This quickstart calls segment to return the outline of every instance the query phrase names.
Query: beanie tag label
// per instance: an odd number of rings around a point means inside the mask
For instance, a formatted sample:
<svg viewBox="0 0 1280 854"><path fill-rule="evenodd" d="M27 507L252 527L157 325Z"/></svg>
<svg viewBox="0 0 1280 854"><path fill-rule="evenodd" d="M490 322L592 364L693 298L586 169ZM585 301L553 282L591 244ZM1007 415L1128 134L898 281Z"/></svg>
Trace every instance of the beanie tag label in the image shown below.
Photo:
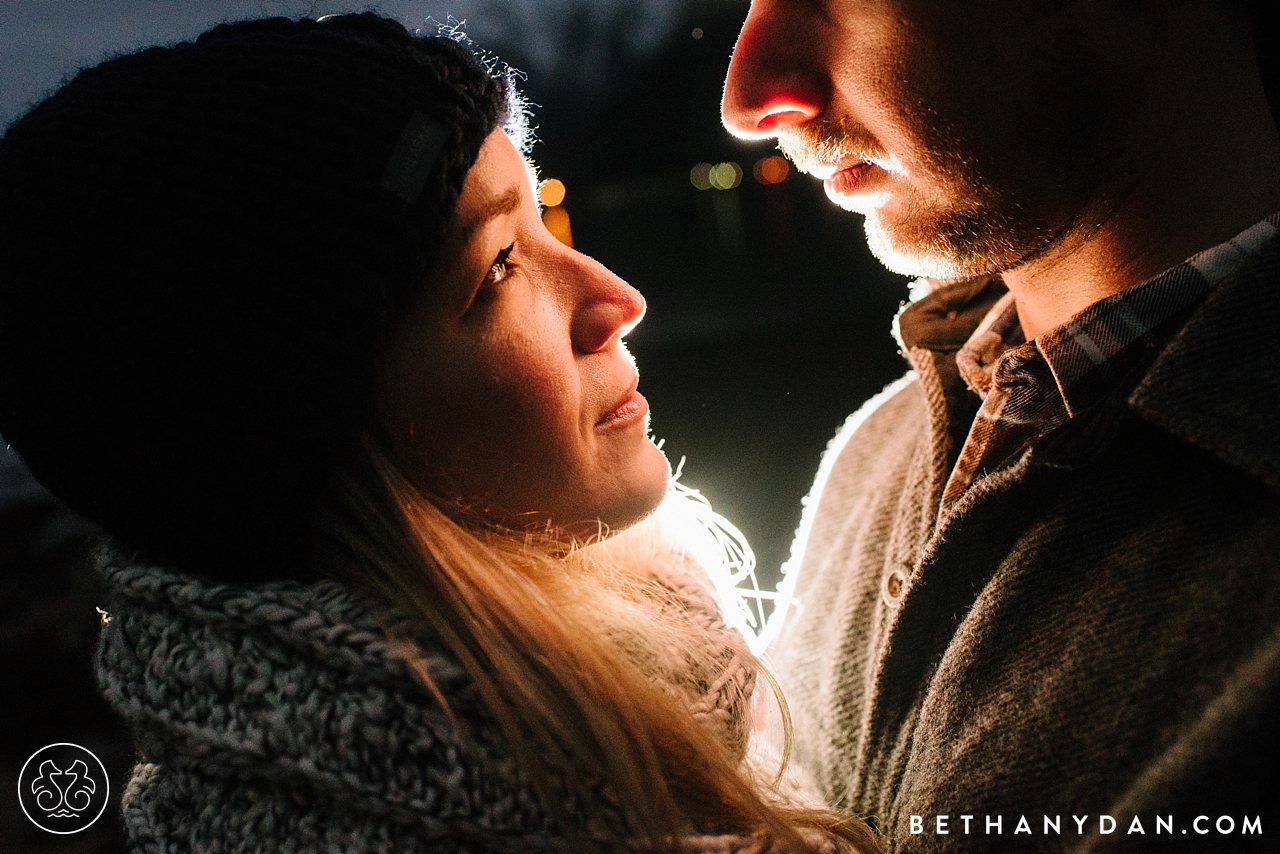
<svg viewBox="0 0 1280 854"><path fill-rule="evenodd" d="M414 204L420 196L445 141L447 130L446 126L420 111L415 111L410 117L387 163L379 184L409 205Z"/></svg>

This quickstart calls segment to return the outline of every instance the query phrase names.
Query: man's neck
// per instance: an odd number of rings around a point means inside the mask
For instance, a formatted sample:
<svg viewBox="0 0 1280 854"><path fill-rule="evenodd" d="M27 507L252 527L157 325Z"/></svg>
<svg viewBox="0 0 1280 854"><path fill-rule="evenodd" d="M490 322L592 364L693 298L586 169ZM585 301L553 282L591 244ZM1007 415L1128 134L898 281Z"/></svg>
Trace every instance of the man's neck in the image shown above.
<svg viewBox="0 0 1280 854"><path fill-rule="evenodd" d="M1148 133L1130 149L1136 153L1117 166L1106 198L1085 214L1083 223L1070 231L1045 254L1002 275L1015 297L1022 326L1028 340L1060 325L1096 301L1150 279L1204 249L1227 240L1280 208L1280 141L1255 71L1243 67L1219 71L1195 92L1162 93L1151 101L1152 121L1143 123Z"/></svg>

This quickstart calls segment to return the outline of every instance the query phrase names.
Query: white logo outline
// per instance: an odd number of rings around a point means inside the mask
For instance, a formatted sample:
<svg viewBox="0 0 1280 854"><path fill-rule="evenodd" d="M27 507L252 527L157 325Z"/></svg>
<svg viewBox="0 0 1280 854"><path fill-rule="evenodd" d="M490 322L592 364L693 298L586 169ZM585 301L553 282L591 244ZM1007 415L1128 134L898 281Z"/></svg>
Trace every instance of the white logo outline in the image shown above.
<svg viewBox="0 0 1280 854"><path fill-rule="evenodd" d="M103 814L110 799L110 786L105 767L95 753L80 745L67 742L48 744L33 753L24 764L19 774L18 794L20 806L29 820L45 832L60 835L68 835L80 832L93 825ZM78 749L92 758L101 774L101 782L104 789L101 807L92 819L74 830L56 830L43 826L27 809L27 793L23 791L22 781L28 766L44 752L56 747L69 747ZM68 764L68 769L61 769L52 759L45 759L37 768L38 774L31 782L30 787L35 807L44 812L48 818L78 818L91 807L93 798L97 791L97 782L87 763L82 759L76 759Z"/></svg>

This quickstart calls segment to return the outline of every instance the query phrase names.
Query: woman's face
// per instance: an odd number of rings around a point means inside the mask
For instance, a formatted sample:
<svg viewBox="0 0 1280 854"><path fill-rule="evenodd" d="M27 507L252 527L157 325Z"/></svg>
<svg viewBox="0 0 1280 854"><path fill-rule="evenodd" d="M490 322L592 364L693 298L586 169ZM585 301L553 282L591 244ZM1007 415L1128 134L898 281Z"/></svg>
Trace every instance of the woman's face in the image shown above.
<svg viewBox="0 0 1280 854"><path fill-rule="evenodd" d="M439 271L389 341L378 382L376 410L400 465L430 491L492 515L496 521L527 527L603 522L614 529L630 525L654 510L666 491L667 460L648 438L648 405L636 390L639 375L621 340L642 318L646 304L639 293L595 261L561 244L542 225L529 167L501 129L487 138L465 180Z"/></svg>

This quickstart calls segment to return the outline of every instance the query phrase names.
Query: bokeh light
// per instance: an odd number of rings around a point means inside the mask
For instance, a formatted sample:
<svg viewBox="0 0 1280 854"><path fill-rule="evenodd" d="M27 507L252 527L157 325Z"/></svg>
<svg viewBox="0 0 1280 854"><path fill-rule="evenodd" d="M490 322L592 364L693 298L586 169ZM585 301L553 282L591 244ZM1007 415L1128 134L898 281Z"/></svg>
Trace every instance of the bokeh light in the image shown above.
<svg viewBox="0 0 1280 854"><path fill-rule="evenodd" d="M758 160L753 167L753 174L758 182L765 185L776 184L786 180L792 168L784 156L774 155Z"/></svg>
<svg viewBox="0 0 1280 854"><path fill-rule="evenodd" d="M573 247L573 240L571 231L569 214L563 207L553 206L545 209L542 215L542 221L550 233L566 246Z"/></svg>
<svg viewBox="0 0 1280 854"><path fill-rule="evenodd" d="M721 190L728 190L737 187L742 180L743 170L737 163L731 162L718 163L709 170L708 179L712 187Z"/></svg>
<svg viewBox="0 0 1280 854"><path fill-rule="evenodd" d="M707 190L711 189L711 184L709 176L712 169L712 165L708 163L699 163L690 170L690 182L697 190Z"/></svg>
<svg viewBox="0 0 1280 854"><path fill-rule="evenodd" d="M547 207L554 207L562 204L566 194L565 185L559 180L552 177L541 182L538 188L539 198L542 204Z"/></svg>

